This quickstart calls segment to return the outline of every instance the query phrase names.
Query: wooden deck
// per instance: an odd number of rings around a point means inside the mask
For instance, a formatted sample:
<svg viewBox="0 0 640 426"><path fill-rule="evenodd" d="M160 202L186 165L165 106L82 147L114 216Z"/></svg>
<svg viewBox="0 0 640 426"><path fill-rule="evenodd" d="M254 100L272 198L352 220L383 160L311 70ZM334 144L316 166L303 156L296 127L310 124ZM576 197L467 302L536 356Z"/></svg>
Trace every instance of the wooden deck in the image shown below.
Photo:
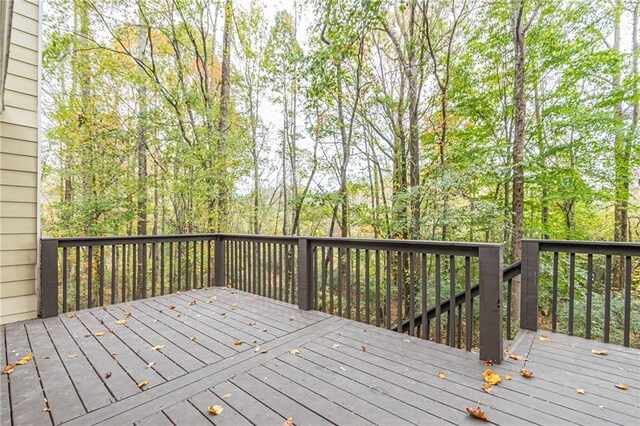
<svg viewBox="0 0 640 426"><path fill-rule="evenodd" d="M519 333L510 351L527 359L520 361L508 358L499 366L490 367L503 378L490 394L482 390L482 374L487 368L475 354L317 312L305 312L292 305L225 288L210 288L78 312L74 315L15 323L2 327L0 362L3 366L33 352L33 359L2 378L0 385L1 425L91 424L281 425L290 416L296 424L478 424L464 409L479 403L491 422L498 424L640 424L640 350L604 344L552 333ZM208 413L207 406L222 405L224 412L217 416ZM519 374L522 366L534 372L529 380ZM591 353L594 348L607 350L606 356ZM618 383L628 384L627 391L616 388Z"/></svg>

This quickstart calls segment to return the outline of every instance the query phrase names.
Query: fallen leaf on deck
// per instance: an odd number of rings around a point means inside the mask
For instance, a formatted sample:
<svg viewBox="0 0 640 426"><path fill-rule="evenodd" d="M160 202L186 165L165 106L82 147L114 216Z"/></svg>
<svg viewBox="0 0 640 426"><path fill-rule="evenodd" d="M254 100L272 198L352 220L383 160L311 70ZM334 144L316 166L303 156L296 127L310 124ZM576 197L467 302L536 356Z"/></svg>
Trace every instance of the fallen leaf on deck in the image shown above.
<svg viewBox="0 0 640 426"><path fill-rule="evenodd" d="M148 380L143 380L145 381L139 382L137 386L142 389L143 388L147 386L148 384Z"/></svg>
<svg viewBox="0 0 640 426"><path fill-rule="evenodd" d="M539 340L543 341L547 341L548 340L548 336L546 335L541 335L539 338Z"/></svg>
<svg viewBox="0 0 640 426"><path fill-rule="evenodd" d="M50 407L46 407L41 411L46 412L50 412L51 410L51 408Z"/></svg>
<svg viewBox="0 0 640 426"><path fill-rule="evenodd" d="M525 369L523 368L520 373L521 373L522 376L526 378L531 378L533 374L534 373L530 370Z"/></svg>
<svg viewBox="0 0 640 426"><path fill-rule="evenodd" d="M509 357L511 359L520 361L525 360L525 357L521 355L518 355L510 354Z"/></svg>
<svg viewBox="0 0 640 426"><path fill-rule="evenodd" d="M283 424L283 426L293 426L294 424L294 422L292 417L289 417Z"/></svg>
<svg viewBox="0 0 640 426"><path fill-rule="evenodd" d="M225 399L230 397L233 396L229 393L227 393L228 394L224 394L222 397L221 395L221 399Z"/></svg>
<svg viewBox="0 0 640 426"><path fill-rule="evenodd" d="M592 348L591 353L598 355L607 355L607 350L603 349L593 349Z"/></svg>
<svg viewBox="0 0 640 426"><path fill-rule="evenodd" d="M109 332L112 333L114 332L114 327L109 327Z"/></svg>
<svg viewBox="0 0 640 426"><path fill-rule="evenodd" d="M107 379L111 377L112 375L113 374L109 371L110 372L105 373L104 378Z"/></svg>
<svg viewBox="0 0 640 426"><path fill-rule="evenodd" d="M445 373L441 372L440 373L439 371L438 376L441 379L445 379L446 377Z"/></svg>
<svg viewBox="0 0 640 426"><path fill-rule="evenodd" d="M499 384L501 381L501 377L497 374L494 373L493 370L489 369L483 373L483 377L485 381L489 384L494 385Z"/></svg>
<svg viewBox="0 0 640 426"><path fill-rule="evenodd" d="M68 358L74 358L78 356L77 354L72 354L68 355Z"/></svg>
<svg viewBox="0 0 640 426"><path fill-rule="evenodd" d="M33 359L33 354L30 353L25 356L19 359L16 363L16 365L23 365L27 363L31 360Z"/></svg>
<svg viewBox="0 0 640 426"><path fill-rule="evenodd" d="M622 390L626 390L628 389L628 385L623 383L618 383L614 386L617 388Z"/></svg>
<svg viewBox="0 0 640 426"><path fill-rule="evenodd" d="M192 336L191 335L190 340L195 342L196 341L196 337L194 336Z"/></svg>
<svg viewBox="0 0 640 426"><path fill-rule="evenodd" d="M403 339L403 342L409 343L412 342L408 339Z"/></svg>
<svg viewBox="0 0 640 426"><path fill-rule="evenodd" d="M124 316L127 317L131 317L132 315L132 313L127 311L128 312L124 312Z"/></svg>
<svg viewBox="0 0 640 426"><path fill-rule="evenodd" d="M105 305L101 308L105 311L107 311L108 305Z"/></svg>
<svg viewBox="0 0 640 426"><path fill-rule="evenodd" d="M293 317L289 317L289 321L294 321L294 318Z"/></svg>
<svg viewBox="0 0 640 426"><path fill-rule="evenodd" d="M577 388L576 391L578 394L584 395L586 394L586 390L582 388Z"/></svg>
<svg viewBox="0 0 640 426"><path fill-rule="evenodd" d="M290 349L290 353L293 355L298 355L300 353L299 349L295 348L291 350Z"/></svg>
<svg viewBox="0 0 640 426"><path fill-rule="evenodd" d="M367 350L366 346L362 346L361 350L362 352L366 352Z"/></svg>
<svg viewBox="0 0 640 426"><path fill-rule="evenodd" d="M486 360L488 361L484 361L484 365L487 366L493 366L493 364L494 364L492 360Z"/></svg>
<svg viewBox="0 0 640 426"><path fill-rule="evenodd" d="M234 345L241 345L245 342L242 340L236 340L234 343Z"/></svg>
<svg viewBox="0 0 640 426"><path fill-rule="evenodd" d="M67 318L72 319L70 318L75 318L76 316L76 314L74 313L69 313L68 315L67 313Z"/></svg>
<svg viewBox="0 0 640 426"><path fill-rule="evenodd" d="M510 375L506 375L505 378L507 380L511 380L512 378L512 376Z"/></svg>
<svg viewBox="0 0 640 426"><path fill-rule="evenodd" d="M13 372L14 370L15 369L13 364L9 364L4 368L3 373L7 375Z"/></svg>
<svg viewBox="0 0 640 426"><path fill-rule="evenodd" d="M231 310L235 310L237 308L237 304L233 304L231 307Z"/></svg>
<svg viewBox="0 0 640 426"><path fill-rule="evenodd" d="M123 325L127 323L127 320L121 319L122 320L118 320L117 319L116 324Z"/></svg>
<svg viewBox="0 0 640 426"><path fill-rule="evenodd" d="M168 308L172 310L176 308L176 306L174 305L169 305Z"/></svg>
<svg viewBox="0 0 640 426"><path fill-rule="evenodd" d="M247 324L250 326L255 326L256 324L256 322L251 321Z"/></svg>
<svg viewBox="0 0 640 426"><path fill-rule="evenodd" d="M474 409L470 407L466 407L466 412L467 410L468 414L475 418L485 421L489 421L485 413L480 409L479 405L479 403L475 409Z"/></svg>
<svg viewBox="0 0 640 426"><path fill-rule="evenodd" d="M146 367L146 368L150 368L154 366L152 365L155 365L156 362L150 362Z"/></svg>
<svg viewBox="0 0 640 426"><path fill-rule="evenodd" d="M490 393L493 391L493 386L491 384L487 383L483 383L482 387L485 392Z"/></svg>
<svg viewBox="0 0 640 426"><path fill-rule="evenodd" d="M100 331L100 332L95 333L95 336L100 337L100 336L104 336L105 334L105 332L104 331Z"/></svg>
<svg viewBox="0 0 640 426"><path fill-rule="evenodd" d="M182 316L182 314L178 313L177 316L178 318Z"/></svg>
<svg viewBox="0 0 640 426"><path fill-rule="evenodd" d="M110 356L114 357L120 354L114 352L110 354L112 355Z"/></svg>
<svg viewBox="0 0 640 426"><path fill-rule="evenodd" d="M224 316L227 314L224 312L223 312L219 315Z"/></svg>
<svg viewBox="0 0 640 426"><path fill-rule="evenodd" d="M188 306L196 305L197 304L196 300L191 300L193 301L188 302Z"/></svg>
<svg viewBox="0 0 640 426"><path fill-rule="evenodd" d="M212 406L209 406L208 409L209 413L213 414L214 415L219 415L223 412L224 408L220 405L216 405Z"/></svg>
<svg viewBox="0 0 640 426"><path fill-rule="evenodd" d="M208 304L212 304L213 302L211 300L207 300L206 304L207 303Z"/></svg>
<svg viewBox="0 0 640 426"><path fill-rule="evenodd" d="M260 331L265 332L269 331L266 329L268 328L264 328Z"/></svg>
<svg viewBox="0 0 640 426"><path fill-rule="evenodd" d="M152 350L157 351L162 350L165 346L163 343L162 345L158 345L154 346L151 348Z"/></svg>
<svg viewBox="0 0 640 426"><path fill-rule="evenodd" d="M41 359L50 359L50 356L44 355L46 356L42 356Z"/></svg>
<svg viewBox="0 0 640 426"><path fill-rule="evenodd" d="M256 344L257 343L257 339L255 339L251 341L253 342L251 343Z"/></svg>
<svg viewBox="0 0 640 426"><path fill-rule="evenodd" d="M332 348L334 349L338 349L340 346L341 345L337 343L333 345Z"/></svg>
<svg viewBox="0 0 640 426"><path fill-rule="evenodd" d="M266 349L261 349L260 352L260 354L265 354L269 351Z"/></svg>

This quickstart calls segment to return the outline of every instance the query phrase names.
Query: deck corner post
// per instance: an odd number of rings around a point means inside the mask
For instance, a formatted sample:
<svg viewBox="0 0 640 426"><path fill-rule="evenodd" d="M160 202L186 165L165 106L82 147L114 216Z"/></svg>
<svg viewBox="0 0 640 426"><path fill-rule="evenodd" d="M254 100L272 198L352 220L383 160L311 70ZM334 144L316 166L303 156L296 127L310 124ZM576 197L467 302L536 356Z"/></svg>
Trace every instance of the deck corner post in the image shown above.
<svg viewBox="0 0 640 426"><path fill-rule="evenodd" d="M309 238L299 238L298 243L298 305L300 310L310 310L314 309L313 304L313 282L312 277L313 265L312 254L313 252Z"/></svg>
<svg viewBox="0 0 640 426"><path fill-rule="evenodd" d="M520 317L520 328L535 331L537 331L538 322L539 262L539 242L534 240L522 240L521 265L521 294Z"/></svg>
<svg viewBox="0 0 640 426"><path fill-rule="evenodd" d="M54 239L42 239L40 245L40 290L39 294L40 304L40 317L45 318L53 317L58 315L58 240Z"/></svg>
<svg viewBox="0 0 640 426"><path fill-rule="evenodd" d="M225 280L226 273L225 268L225 241L222 235L216 235L214 242L214 286L222 287L226 285Z"/></svg>
<svg viewBox="0 0 640 426"><path fill-rule="evenodd" d="M480 310L479 314L480 342L480 359L484 361L492 361L498 365L503 357L503 333L502 300L503 267L502 263L503 245L479 247L479 298Z"/></svg>

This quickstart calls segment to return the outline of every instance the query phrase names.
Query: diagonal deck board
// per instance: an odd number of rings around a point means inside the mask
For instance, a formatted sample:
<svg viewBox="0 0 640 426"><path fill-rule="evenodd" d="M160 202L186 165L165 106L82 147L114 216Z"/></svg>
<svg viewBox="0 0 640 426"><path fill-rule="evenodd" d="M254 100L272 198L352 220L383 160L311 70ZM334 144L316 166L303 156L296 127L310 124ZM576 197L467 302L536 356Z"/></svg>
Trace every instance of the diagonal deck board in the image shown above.
<svg viewBox="0 0 640 426"><path fill-rule="evenodd" d="M225 288L209 288L80 311L76 315L15 323L1 327L0 360L4 365L32 352L35 359L15 370L0 383L1 425L24 424L137 424L240 425L281 424L290 416L298 424L478 424L464 410L479 403L494 424L582 424L605 423L625 425L640 422L640 351L548 332L520 332L509 350L528 359L521 361L509 359L492 367L504 380L490 395L482 390L482 372L487 368L475 354L322 313L299 311L295 305ZM221 404L225 410L219 417L208 413L207 406ZM518 375L522 366L534 371L534 378L526 379ZM607 348L607 356L592 355L591 348ZM627 392L614 387L616 382L629 384ZM147 379L150 384L142 391L136 384ZM165 345L160 351L151 350L154 345ZM585 388L585 396L577 393L575 388ZM300 349L298 356L290 353L292 348ZM51 411L43 411L47 398ZM440 371L446 373L446 379L437 378ZM254 346L267 350L266 354L255 350Z"/></svg>

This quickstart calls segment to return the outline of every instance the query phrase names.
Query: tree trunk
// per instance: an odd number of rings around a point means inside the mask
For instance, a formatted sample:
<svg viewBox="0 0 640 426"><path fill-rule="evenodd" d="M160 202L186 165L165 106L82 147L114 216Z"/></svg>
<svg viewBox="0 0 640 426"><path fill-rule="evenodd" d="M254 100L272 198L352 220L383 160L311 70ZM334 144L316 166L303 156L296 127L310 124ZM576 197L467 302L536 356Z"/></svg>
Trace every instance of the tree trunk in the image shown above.
<svg viewBox="0 0 640 426"><path fill-rule="evenodd" d="M226 152L228 143L229 123L230 88L231 68L231 46L233 14L232 0L226 0L225 7L225 17L223 33L223 51L221 69L220 96L220 107L218 127L219 138L218 151L217 155L223 156L223 169L221 173L226 173ZM217 227L219 232L226 230L228 221L228 214L230 191L226 176L222 176L219 181L218 200L218 213L217 211L218 222Z"/></svg>

